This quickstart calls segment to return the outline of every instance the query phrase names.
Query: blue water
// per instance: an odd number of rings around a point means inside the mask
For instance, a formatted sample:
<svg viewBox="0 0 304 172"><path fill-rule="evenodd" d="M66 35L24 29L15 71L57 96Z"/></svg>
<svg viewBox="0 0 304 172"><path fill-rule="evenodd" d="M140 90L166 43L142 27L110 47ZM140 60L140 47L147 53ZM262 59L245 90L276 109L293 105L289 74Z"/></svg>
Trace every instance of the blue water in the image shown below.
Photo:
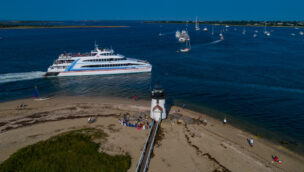
<svg viewBox="0 0 304 172"><path fill-rule="evenodd" d="M151 86L160 81L166 91L169 102L176 105L185 104L190 108L202 112L206 112L218 118L228 117L229 122L242 127L256 134L288 143L287 147L303 151L304 137L304 36L300 36L295 28L268 28L272 35L268 37L262 34L263 28L253 27L247 27L247 35L241 35L243 27L231 27L224 33L225 41L219 41L219 33L223 26L216 26L214 37L209 32L195 31L193 25L188 26L192 48L191 52L184 54L176 52L183 46L175 38L175 31L186 27L185 25L165 24L146 24L135 21L100 21L98 22L67 22L62 24L85 25L126 25L131 27L125 28L85 28L63 29L40 29L0 30L0 65L0 101L6 101L19 98L33 96L34 86L38 86L40 94L47 96L65 95L86 96L107 96L130 97L136 95L140 98L148 99ZM87 52L94 48L95 40L102 47L112 47L115 51L128 57L148 60L153 66L152 74L143 74L79 77L45 78L41 76L61 52ZM253 39L254 30L259 30L258 37ZM161 32L164 36L157 36ZM297 33L291 37L290 33Z"/></svg>

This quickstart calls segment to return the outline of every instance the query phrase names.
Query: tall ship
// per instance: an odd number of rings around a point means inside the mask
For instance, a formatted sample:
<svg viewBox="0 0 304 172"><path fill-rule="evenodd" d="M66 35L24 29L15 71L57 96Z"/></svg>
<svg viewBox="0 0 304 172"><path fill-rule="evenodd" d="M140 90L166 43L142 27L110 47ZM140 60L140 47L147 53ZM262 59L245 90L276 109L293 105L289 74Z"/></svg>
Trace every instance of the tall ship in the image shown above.
<svg viewBox="0 0 304 172"><path fill-rule="evenodd" d="M142 60L127 58L124 56L119 54L115 54L113 49L103 49L99 48L97 44L95 44L95 49L88 53L81 54L81 53L76 54L66 53L59 55L59 58L49 67L45 76L71 76L94 75L117 74L140 73L147 72L151 72L153 66L149 62Z"/></svg>
<svg viewBox="0 0 304 172"><path fill-rule="evenodd" d="M178 40L178 41L182 43L190 40L189 34L188 34L187 30L182 30L180 33L179 29L177 32L176 30L176 35L175 35Z"/></svg>

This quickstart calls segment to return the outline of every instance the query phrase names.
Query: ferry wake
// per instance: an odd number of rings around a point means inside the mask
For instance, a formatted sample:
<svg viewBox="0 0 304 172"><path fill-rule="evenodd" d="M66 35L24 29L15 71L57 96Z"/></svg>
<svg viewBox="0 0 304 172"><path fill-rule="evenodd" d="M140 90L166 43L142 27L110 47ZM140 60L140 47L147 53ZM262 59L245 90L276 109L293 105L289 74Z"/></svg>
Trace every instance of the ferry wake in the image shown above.
<svg viewBox="0 0 304 172"><path fill-rule="evenodd" d="M138 73L147 72L151 72L153 66L149 62L142 60L127 58L125 56L118 54L114 54L114 51L111 49L103 49L99 48L97 44L95 44L95 49L89 53L79 54L73 54L69 53L61 54L57 60L55 60L53 64L49 67L45 76L71 76L94 75L117 74Z"/></svg>

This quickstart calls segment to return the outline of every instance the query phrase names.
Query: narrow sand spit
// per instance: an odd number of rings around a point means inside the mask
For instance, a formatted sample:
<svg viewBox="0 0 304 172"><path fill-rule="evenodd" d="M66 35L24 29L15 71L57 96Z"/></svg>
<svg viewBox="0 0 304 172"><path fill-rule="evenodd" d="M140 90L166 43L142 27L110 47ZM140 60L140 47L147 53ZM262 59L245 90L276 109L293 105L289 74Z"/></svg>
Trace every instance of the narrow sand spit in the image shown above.
<svg viewBox="0 0 304 172"><path fill-rule="evenodd" d="M91 127L102 129L109 134L107 141L101 144L100 150L112 154L118 154L129 153L132 158L132 164L129 170L134 172L147 136L149 130L138 130L134 128L121 126L118 122L118 118L125 114L129 114L135 116L143 113L149 114L150 102L142 100L136 101L129 99L93 97L57 97L44 101L34 101L31 99L25 99L0 103L0 162L4 161L14 152L23 147L51 137L60 133L76 129ZM250 171L304 171L304 158L290 151L279 145L276 145L268 141L254 136L248 133L229 125L225 125L213 118L204 115L204 119L208 121L207 125L197 125L190 122L192 119L196 119L202 114L177 107L171 107L170 116L177 116L173 114L180 109L179 116L180 120L170 118L162 122L154 150L153 156L150 163L149 171ZM277 155L283 164L271 163L271 155ZM97 116L97 121L89 125L86 118L90 116ZM256 140L253 148L249 146L246 139L252 137ZM19 104L27 104L24 109L15 109Z"/></svg>

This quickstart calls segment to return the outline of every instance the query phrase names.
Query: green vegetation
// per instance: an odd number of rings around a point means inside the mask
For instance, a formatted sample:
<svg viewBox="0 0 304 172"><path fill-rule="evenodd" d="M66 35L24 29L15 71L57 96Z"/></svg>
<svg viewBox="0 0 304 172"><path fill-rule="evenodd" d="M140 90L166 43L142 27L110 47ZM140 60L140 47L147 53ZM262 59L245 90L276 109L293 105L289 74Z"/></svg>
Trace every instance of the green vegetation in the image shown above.
<svg viewBox="0 0 304 172"><path fill-rule="evenodd" d="M85 172L92 171L106 171L104 172L126 171L130 168L131 158L129 155L121 155L111 156L102 152L98 152L99 144L92 141L98 139L102 141L106 141L107 134L100 130L89 128L85 129L68 132L34 144L21 149L12 155L0 165L0 172L21 171L49 171L53 172L64 171L78 171L76 172L85 171Z"/></svg>

